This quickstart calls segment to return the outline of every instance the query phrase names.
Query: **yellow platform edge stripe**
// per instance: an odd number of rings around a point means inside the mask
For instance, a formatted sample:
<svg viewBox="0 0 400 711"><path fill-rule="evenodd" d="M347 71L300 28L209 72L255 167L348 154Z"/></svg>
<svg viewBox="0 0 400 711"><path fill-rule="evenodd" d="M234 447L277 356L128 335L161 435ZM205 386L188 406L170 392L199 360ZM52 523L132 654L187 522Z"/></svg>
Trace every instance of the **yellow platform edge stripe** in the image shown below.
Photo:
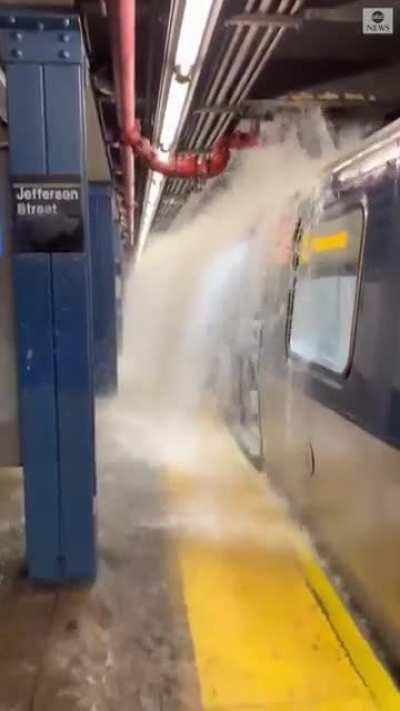
<svg viewBox="0 0 400 711"><path fill-rule="evenodd" d="M300 563L307 582L325 613L337 637L348 653L354 667L363 680L379 707L384 711L400 711L400 691L369 643L358 628L345 604L319 563L315 553L308 546L300 553ZM236 445L240 457L245 461L250 462L236 442L231 432L229 431L230 438ZM255 476L260 474L254 469Z"/></svg>
<svg viewBox="0 0 400 711"><path fill-rule="evenodd" d="M362 634L342 600L311 551L305 551L301 557L301 564L307 581L310 587L314 592L327 616L334 631L348 653L355 668L362 678L379 706L386 711L400 710L400 693L391 677L373 650L370 644Z"/></svg>

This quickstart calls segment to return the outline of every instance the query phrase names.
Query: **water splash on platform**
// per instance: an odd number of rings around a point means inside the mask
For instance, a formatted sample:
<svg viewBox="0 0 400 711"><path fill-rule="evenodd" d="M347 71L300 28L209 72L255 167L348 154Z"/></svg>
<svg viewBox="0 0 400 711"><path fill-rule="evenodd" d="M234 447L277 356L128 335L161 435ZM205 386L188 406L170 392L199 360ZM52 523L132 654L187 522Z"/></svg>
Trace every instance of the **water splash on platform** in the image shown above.
<svg viewBox="0 0 400 711"><path fill-rule="evenodd" d="M321 115L315 115L307 127L320 146L314 158L300 143L297 130L287 130L283 143L279 124L268 124L268 144L255 150L244 151L236 160L222 186L217 182L207 188L208 198L201 201L201 209L190 206L184 210L175 229L151 237L148 247L131 275L126 293L124 347L121 363L120 395L101 414L102 458L128 457L160 467L187 472L204 480L205 470L221 475L221 460L210 438L210 429L202 424L211 411L213 419L225 413L231 402L236 377L235 362L242 351L248 347L253 316L261 306L265 278L271 278L266 269L272 260L288 258L281 250L282 224L291 238L296 220L299 202L318 188L321 168L338 156ZM204 502L202 528L206 528L206 508ZM215 533L217 521L211 526L212 511L207 521ZM271 491L271 504L273 509L277 501Z"/></svg>

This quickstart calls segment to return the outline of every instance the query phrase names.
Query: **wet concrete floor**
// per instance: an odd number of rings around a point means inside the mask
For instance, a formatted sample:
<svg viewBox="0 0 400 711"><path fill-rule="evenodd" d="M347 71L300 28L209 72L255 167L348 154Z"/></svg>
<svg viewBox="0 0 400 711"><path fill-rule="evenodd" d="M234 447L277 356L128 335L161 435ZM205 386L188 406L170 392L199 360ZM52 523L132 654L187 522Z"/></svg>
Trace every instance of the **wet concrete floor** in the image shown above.
<svg viewBox="0 0 400 711"><path fill-rule="evenodd" d="M31 584L23 574L23 537L21 483L19 472L2 473L0 491L0 542L0 711L175 711L179 709L196 710L200 708L198 686L193 664L193 653L177 577L174 578L162 526L161 502L157 490L157 476L144 464L136 461L132 479L132 462L118 461L118 477L112 465L102 467L100 488L102 500L99 539L99 576L94 587L70 587L59 589Z"/></svg>
<svg viewBox="0 0 400 711"><path fill-rule="evenodd" d="M143 427L135 442L134 432L118 443L99 437L99 576L94 586L57 588L32 585L23 574L23 531L21 474L14 470L0 472L0 711L270 711L367 711L378 707L366 683L354 667L304 578L296 557L304 542L301 532L288 520L285 504L266 487L266 480L253 470L222 426L201 422L194 430L180 425L173 434L164 422L156 433L150 426L147 445L143 446ZM160 448L160 431L170 446Z"/></svg>

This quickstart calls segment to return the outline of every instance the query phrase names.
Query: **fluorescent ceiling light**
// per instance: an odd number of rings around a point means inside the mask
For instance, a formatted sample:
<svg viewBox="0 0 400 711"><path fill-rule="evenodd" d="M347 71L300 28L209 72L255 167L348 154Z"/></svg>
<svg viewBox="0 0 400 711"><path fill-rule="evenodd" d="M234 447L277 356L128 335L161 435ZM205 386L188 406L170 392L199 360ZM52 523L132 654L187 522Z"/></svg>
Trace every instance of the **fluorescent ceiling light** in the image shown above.
<svg viewBox="0 0 400 711"><path fill-rule="evenodd" d="M186 0L174 63L181 75L189 78L192 69L198 58L201 44L214 0ZM169 150L175 141L190 86L190 81L178 81L176 76L172 76L169 88L165 111L162 122L160 141L163 150Z"/></svg>
<svg viewBox="0 0 400 711"><path fill-rule="evenodd" d="M152 185L149 191L146 206L145 219L150 215L152 219L157 208L161 194L161 186L156 185Z"/></svg>
<svg viewBox="0 0 400 711"><path fill-rule="evenodd" d="M174 142L179 125L183 109L190 85L187 83L179 83L174 76L170 84L166 108L163 120L160 138L160 144L164 150L169 150Z"/></svg>
<svg viewBox="0 0 400 711"><path fill-rule="evenodd" d="M198 59L202 41L213 5L214 0L186 0L180 30L174 64L181 76L187 77L188 81L177 81L177 75L173 75L170 82L164 114L162 118L159 142L162 150L169 152L173 146L176 139L190 87L190 74ZM139 238L139 245L138 256L140 257L146 239L151 227L159 202L165 178L161 174L152 173L149 180ZM168 160L169 156L161 155L161 159Z"/></svg>
<svg viewBox="0 0 400 711"><path fill-rule="evenodd" d="M201 43L214 0L186 0L185 6L175 60L175 65L179 67L180 73L185 76L189 75L191 70L197 59Z"/></svg>
<svg viewBox="0 0 400 711"><path fill-rule="evenodd" d="M162 185L164 177L163 175L157 173L153 173L152 176L148 195L148 199L147 201L149 206L151 207L158 202L161 192Z"/></svg>
<svg viewBox="0 0 400 711"><path fill-rule="evenodd" d="M147 196L145 202L145 208L141 223L139 237L138 259L140 257L152 224L159 202L165 178L162 174L153 172L152 171L148 184Z"/></svg>

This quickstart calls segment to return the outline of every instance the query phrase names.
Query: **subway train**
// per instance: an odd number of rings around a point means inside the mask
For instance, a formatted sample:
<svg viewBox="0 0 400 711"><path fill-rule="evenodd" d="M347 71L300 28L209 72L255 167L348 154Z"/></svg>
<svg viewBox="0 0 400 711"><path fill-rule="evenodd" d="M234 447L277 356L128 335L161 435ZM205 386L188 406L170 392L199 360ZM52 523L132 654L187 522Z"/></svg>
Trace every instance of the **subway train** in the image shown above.
<svg viewBox="0 0 400 711"><path fill-rule="evenodd" d="M266 271L263 307L257 317L253 344L239 364L236 387L239 391L239 437L243 446L254 455L275 486L287 497L296 516L311 533L317 547L350 594L354 609L369 622L372 639L377 640L396 670L400 665L400 205L400 120L374 134L362 148L329 168L317 210L311 210L312 218L299 219L291 237L290 258L284 263L270 263Z"/></svg>

